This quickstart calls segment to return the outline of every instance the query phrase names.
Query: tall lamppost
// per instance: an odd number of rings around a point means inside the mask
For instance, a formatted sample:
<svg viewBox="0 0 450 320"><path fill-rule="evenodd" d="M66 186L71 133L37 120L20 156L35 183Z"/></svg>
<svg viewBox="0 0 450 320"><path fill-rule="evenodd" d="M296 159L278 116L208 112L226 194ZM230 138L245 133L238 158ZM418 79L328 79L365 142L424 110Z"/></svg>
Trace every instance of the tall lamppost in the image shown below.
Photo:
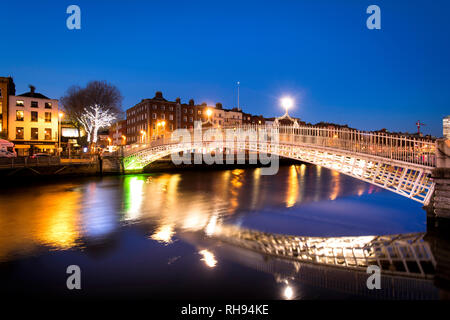
<svg viewBox="0 0 450 320"><path fill-rule="evenodd" d="M60 157L61 151L61 130L62 132L61 123L61 119L62 119L64 115L63 112L59 112L58 117L59 118L58 125L58 154Z"/></svg>
<svg viewBox="0 0 450 320"><path fill-rule="evenodd" d="M294 102L292 98L288 97L285 97L281 99L281 104L282 106L285 110L285 114L282 116L275 119L274 123L277 127L279 125L279 121L285 119L291 120L293 122L293 126L295 127L299 127L299 125L296 119L291 118L288 113L288 110L293 106Z"/></svg>
<svg viewBox="0 0 450 320"><path fill-rule="evenodd" d="M140 131L141 137L141 143L144 143L144 139L146 134L147 133L143 130Z"/></svg>

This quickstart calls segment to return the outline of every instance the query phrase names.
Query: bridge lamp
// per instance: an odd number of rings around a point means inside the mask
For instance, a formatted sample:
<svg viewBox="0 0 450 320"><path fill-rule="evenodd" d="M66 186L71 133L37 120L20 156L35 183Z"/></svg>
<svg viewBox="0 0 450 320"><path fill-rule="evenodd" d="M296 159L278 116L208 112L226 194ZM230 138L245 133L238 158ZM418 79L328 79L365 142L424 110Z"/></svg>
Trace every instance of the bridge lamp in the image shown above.
<svg viewBox="0 0 450 320"><path fill-rule="evenodd" d="M286 109L286 114L288 113L288 109L290 109L293 105L294 103L292 98L288 97L285 97L281 99L281 103L282 107Z"/></svg>

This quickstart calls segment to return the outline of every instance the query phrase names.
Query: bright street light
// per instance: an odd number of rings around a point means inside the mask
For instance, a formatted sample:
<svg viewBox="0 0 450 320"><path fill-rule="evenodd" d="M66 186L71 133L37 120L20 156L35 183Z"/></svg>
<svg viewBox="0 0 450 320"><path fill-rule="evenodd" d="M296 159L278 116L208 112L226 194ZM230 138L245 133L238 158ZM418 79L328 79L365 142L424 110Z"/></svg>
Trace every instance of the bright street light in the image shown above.
<svg viewBox="0 0 450 320"><path fill-rule="evenodd" d="M207 109L206 113L209 118L212 114L212 110L211 109Z"/></svg>
<svg viewBox="0 0 450 320"><path fill-rule="evenodd" d="M288 110L288 109L292 107L294 102L293 103L293 99L289 97L285 97L281 99L281 104L286 110L286 114Z"/></svg>

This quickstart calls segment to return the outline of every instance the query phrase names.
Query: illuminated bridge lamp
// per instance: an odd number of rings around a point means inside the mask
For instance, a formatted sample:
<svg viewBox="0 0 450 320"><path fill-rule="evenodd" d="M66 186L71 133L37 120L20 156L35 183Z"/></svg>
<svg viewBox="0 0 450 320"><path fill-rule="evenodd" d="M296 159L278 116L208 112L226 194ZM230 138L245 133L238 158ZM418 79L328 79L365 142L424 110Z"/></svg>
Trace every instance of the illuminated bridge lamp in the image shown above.
<svg viewBox="0 0 450 320"><path fill-rule="evenodd" d="M288 109L289 109L293 106L293 102L294 103L292 98L289 97L285 97L281 99L281 104L284 109L285 107L286 113L287 115L288 113Z"/></svg>

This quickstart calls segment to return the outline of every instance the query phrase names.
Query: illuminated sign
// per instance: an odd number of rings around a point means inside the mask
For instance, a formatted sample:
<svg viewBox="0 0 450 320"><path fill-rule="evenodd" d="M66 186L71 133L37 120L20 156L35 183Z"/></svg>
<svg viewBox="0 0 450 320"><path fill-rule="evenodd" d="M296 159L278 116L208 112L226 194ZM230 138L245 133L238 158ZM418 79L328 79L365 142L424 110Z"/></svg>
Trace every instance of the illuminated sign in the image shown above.
<svg viewBox="0 0 450 320"><path fill-rule="evenodd" d="M79 134L78 129L74 128L62 128L61 131L62 131L61 133L62 137L75 137L75 138L79 137Z"/></svg>

